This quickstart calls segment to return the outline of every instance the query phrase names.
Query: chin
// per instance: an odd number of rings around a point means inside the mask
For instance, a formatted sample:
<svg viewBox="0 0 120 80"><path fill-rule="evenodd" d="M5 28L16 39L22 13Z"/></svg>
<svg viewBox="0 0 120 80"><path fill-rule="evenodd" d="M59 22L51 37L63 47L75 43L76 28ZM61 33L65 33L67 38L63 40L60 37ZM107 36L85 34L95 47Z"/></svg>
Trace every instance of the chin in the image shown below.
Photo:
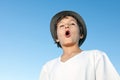
<svg viewBox="0 0 120 80"><path fill-rule="evenodd" d="M63 46L68 47L74 46L76 44L74 43L65 43L67 44L63 44Z"/></svg>

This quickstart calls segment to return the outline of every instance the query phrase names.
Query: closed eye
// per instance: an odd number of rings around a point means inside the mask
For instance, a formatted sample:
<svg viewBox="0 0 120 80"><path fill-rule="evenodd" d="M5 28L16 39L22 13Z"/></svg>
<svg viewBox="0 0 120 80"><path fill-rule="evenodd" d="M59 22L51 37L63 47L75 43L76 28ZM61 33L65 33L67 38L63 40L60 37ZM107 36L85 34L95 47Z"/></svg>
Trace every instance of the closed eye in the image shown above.
<svg viewBox="0 0 120 80"><path fill-rule="evenodd" d="M59 27L62 28L60 27L64 27L64 25L60 25Z"/></svg>
<svg viewBox="0 0 120 80"><path fill-rule="evenodd" d="M71 25L75 25L75 23L71 23Z"/></svg>
<svg viewBox="0 0 120 80"><path fill-rule="evenodd" d="M70 25L75 25L75 23L70 23Z"/></svg>

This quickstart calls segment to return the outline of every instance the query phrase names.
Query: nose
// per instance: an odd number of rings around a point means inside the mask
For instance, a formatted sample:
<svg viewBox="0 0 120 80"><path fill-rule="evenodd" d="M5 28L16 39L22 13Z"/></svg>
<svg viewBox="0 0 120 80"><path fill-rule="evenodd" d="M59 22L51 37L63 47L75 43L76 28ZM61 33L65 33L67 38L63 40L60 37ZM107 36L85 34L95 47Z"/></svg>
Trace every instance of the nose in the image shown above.
<svg viewBox="0 0 120 80"><path fill-rule="evenodd" d="M65 26L65 30L67 28L69 28L69 24L66 24Z"/></svg>

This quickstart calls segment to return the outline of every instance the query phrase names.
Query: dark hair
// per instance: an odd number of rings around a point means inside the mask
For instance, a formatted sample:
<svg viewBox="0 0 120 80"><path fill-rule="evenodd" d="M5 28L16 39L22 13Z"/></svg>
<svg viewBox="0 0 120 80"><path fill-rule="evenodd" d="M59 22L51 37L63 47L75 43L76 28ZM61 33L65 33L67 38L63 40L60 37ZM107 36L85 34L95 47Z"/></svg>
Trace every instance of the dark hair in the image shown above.
<svg viewBox="0 0 120 80"><path fill-rule="evenodd" d="M79 44L78 42L79 48L81 46L85 39L87 34L86 26L81 16L78 14L72 11L63 11L58 13L54 16L53 17L51 21L50 28L52 36L54 40L58 47L62 47L61 46L59 42L56 42L57 36L57 25L61 20L67 16L70 16L74 18L74 20L75 18L79 27L80 35L83 35L83 38L79 40Z"/></svg>

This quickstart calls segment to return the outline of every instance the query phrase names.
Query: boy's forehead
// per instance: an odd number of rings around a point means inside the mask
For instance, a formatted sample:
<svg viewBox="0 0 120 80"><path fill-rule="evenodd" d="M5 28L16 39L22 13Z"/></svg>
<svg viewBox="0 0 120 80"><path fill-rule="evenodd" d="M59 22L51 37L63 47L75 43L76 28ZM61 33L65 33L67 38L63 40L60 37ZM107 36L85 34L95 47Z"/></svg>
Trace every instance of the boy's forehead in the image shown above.
<svg viewBox="0 0 120 80"><path fill-rule="evenodd" d="M74 17L70 16L65 16L65 17L61 19L58 23L58 24L63 22L64 20L75 21L76 23L76 19Z"/></svg>

